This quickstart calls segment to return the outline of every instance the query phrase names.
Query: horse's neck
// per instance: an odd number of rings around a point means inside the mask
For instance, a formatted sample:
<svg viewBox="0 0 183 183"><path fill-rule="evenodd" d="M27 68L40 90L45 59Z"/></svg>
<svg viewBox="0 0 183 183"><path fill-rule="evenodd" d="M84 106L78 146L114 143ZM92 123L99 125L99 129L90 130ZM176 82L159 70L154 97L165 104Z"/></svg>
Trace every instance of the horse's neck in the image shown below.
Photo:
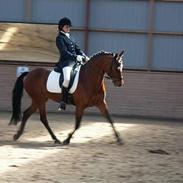
<svg viewBox="0 0 183 183"><path fill-rule="evenodd" d="M105 71L104 73L104 68L103 68L105 64L105 63L101 61L103 60L100 58L95 59L97 60L90 61L85 64L83 69L84 69L86 79L89 79L91 86L93 83L94 87L97 85L101 85L102 82L104 77Z"/></svg>
<svg viewBox="0 0 183 183"><path fill-rule="evenodd" d="M105 68L106 66L105 59L102 59L102 56L92 61L90 61L86 64L86 68L88 72L92 72L92 74L96 77L102 77L102 79L105 73L106 68Z"/></svg>

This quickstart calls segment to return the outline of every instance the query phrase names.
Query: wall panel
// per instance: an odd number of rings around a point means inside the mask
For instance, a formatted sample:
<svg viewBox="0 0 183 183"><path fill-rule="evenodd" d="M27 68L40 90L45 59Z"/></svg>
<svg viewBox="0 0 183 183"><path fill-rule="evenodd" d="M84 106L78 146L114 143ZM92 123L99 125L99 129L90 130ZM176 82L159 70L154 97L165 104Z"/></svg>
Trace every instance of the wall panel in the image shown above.
<svg viewBox="0 0 183 183"><path fill-rule="evenodd" d="M156 5L155 26L156 31L173 32L183 32L183 3L178 3L156 2Z"/></svg>
<svg viewBox="0 0 183 183"><path fill-rule="evenodd" d="M154 37L153 54L153 63L152 67L155 69L164 70L168 70L183 71L183 36L166 36L158 35Z"/></svg>
<svg viewBox="0 0 183 183"><path fill-rule="evenodd" d="M25 16L24 12L25 0L0 0L0 21L24 21L24 14Z"/></svg>
<svg viewBox="0 0 183 183"><path fill-rule="evenodd" d="M123 49L127 50L126 51L124 55L125 64L125 68L145 68L146 66L147 53L147 49L146 45L147 43L147 39L146 35L134 34L130 34L110 33L97 33L94 32L90 33L89 45L90 55L100 51L101 50L107 51L115 53L115 52L119 52Z"/></svg>
<svg viewBox="0 0 183 183"><path fill-rule="evenodd" d="M91 3L91 14L90 25L91 27L100 28L104 28L125 29L131 29L135 30L136 29L140 29L147 30L147 26L148 8L148 2L142 1L136 2L138 1L134 1L106 0L92 0Z"/></svg>
<svg viewBox="0 0 183 183"><path fill-rule="evenodd" d="M78 1L72 0L67 1L61 0L51 0L53 1L47 0L33 0L32 8L33 12L32 13L33 15L32 20L33 22L50 23L57 23L60 19L62 17L70 17L72 21L74 26L83 26L85 11L85 5L84 0L76 0Z"/></svg>

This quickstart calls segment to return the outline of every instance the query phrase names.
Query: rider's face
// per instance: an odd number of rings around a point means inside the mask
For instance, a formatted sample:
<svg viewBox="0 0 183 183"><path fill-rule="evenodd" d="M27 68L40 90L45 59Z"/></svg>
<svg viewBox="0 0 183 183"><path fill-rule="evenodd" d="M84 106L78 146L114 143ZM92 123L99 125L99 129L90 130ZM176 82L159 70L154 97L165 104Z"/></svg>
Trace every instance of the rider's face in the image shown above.
<svg viewBox="0 0 183 183"><path fill-rule="evenodd" d="M70 26L68 25L64 25L62 29L65 33L69 33L70 31Z"/></svg>

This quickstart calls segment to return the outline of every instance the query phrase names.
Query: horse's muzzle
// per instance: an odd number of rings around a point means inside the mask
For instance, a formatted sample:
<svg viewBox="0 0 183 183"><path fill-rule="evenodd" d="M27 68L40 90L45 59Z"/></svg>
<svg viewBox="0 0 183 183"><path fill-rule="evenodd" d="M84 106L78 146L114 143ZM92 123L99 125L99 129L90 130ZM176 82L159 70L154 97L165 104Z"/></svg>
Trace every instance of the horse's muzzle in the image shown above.
<svg viewBox="0 0 183 183"><path fill-rule="evenodd" d="M114 86L119 87L124 86L124 80L123 79L121 80L115 80L113 81L114 85Z"/></svg>

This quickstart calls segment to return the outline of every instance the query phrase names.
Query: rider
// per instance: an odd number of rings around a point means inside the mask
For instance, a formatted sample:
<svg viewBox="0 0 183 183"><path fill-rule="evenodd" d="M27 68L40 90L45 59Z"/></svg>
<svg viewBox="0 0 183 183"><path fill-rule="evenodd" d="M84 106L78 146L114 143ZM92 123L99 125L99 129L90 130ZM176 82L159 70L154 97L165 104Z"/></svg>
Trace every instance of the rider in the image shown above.
<svg viewBox="0 0 183 183"><path fill-rule="evenodd" d="M70 75L72 70L72 68L76 62L76 61L83 62L81 61L86 61L89 59L88 58L79 47L75 41L70 37L70 29L72 25L70 19L66 17L65 17L61 19L60 20L58 24L58 30L59 32L56 38L56 45L58 49L60 54L60 58L58 62L55 66L57 71L61 71L62 68L63 70L63 74L64 80L62 85L62 89L63 97L61 102L60 103L58 110L62 110L61 109L65 110L66 106L67 97L68 93L68 87L70 79Z"/></svg>

